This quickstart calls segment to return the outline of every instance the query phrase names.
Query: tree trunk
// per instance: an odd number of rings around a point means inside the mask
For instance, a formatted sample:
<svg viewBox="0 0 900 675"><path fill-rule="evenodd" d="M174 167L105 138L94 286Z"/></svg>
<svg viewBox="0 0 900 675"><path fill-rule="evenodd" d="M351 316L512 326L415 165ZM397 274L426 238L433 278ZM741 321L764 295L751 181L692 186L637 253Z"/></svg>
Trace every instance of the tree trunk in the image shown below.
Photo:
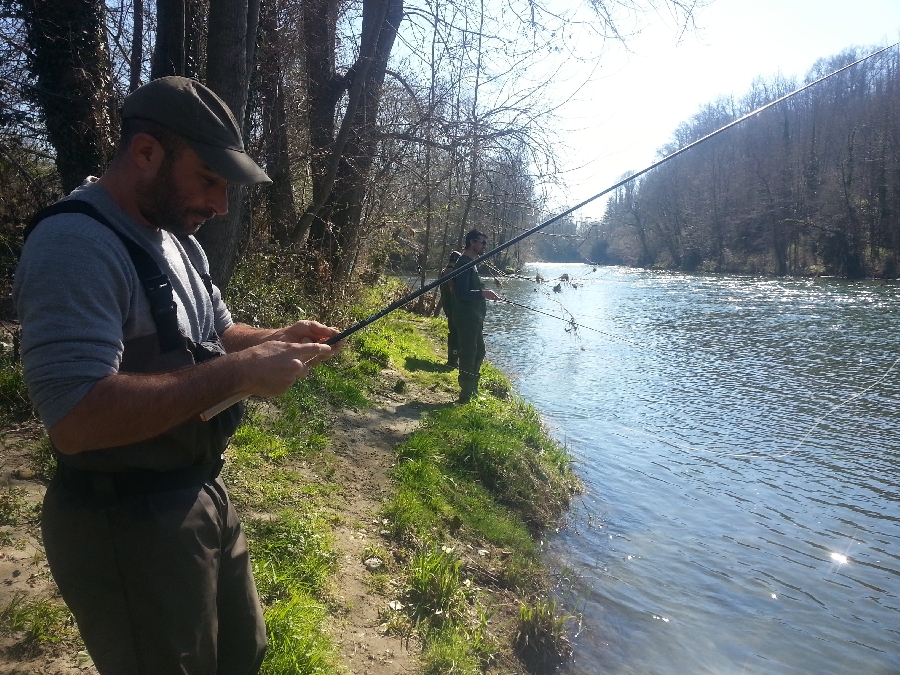
<svg viewBox="0 0 900 675"><path fill-rule="evenodd" d="M201 24L199 15L198 0L157 0L157 34L151 67L151 79L174 75L195 78L200 78L200 60Z"/></svg>
<svg viewBox="0 0 900 675"><path fill-rule="evenodd" d="M207 46L207 86L218 94L233 112L239 128L243 128L249 87L250 74L255 55L256 35L259 16L259 0L211 0L209 14L209 36ZM228 185L228 213L217 217L200 230L198 236L209 259L212 279L221 289L226 287L234 271L239 246L243 235L244 207L244 191L241 185Z"/></svg>
<svg viewBox="0 0 900 675"><path fill-rule="evenodd" d="M132 38L129 66L129 94L140 86L141 71L143 56L144 5L142 0L133 0L133 15Z"/></svg>
<svg viewBox="0 0 900 675"><path fill-rule="evenodd" d="M337 166L337 172L330 190L327 176L319 189L329 194L324 206L311 225L307 244L313 255L328 264L330 281L337 282L345 278L350 268L360 233L359 228L368 177L373 163L376 146L376 124L388 59L403 15L403 0L365 0L364 5L360 58L351 70L351 100L353 87L361 85L361 100L354 110L348 105L349 119L345 118L341 132L347 131L347 140ZM329 161L335 159L333 151L329 156ZM333 118L334 110L333 106L329 115ZM317 136L324 141L324 133ZM352 81L353 76L363 80ZM308 57L311 65L312 54Z"/></svg>
<svg viewBox="0 0 900 675"><path fill-rule="evenodd" d="M29 64L31 72L38 84L30 94L42 112L50 141L56 151L56 165L64 190L68 192L79 186L88 175L100 175L111 156L113 145L107 102L110 77L109 57L104 25L106 14L101 0L22 0L22 16L30 53Z"/></svg>
<svg viewBox="0 0 900 675"><path fill-rule="evenodd" d="M324 202L328 197L326 181L329 172L331 149L335 131L335 109L344 89L344 79L336 76L335 69L335 35L338 6L337 0L309 0L303 3L303 26L306 58L307 94L310 163L312 183L312 203ZM300 232L294 237L299 243L306 236L306 232Z"/></svg>
<svg viewBox="0 0 900 675"><path fill-rule="evenodd" d="M261 4L260 29L259 96L261 100L267 172L273 183L265 187L266 208L272 236L280 245L287 246L290 242L289 232L297 217L292 186L292 177L288 145L287 116L281 55L282 47L277 26L278 0L267 0Z"/></svg>

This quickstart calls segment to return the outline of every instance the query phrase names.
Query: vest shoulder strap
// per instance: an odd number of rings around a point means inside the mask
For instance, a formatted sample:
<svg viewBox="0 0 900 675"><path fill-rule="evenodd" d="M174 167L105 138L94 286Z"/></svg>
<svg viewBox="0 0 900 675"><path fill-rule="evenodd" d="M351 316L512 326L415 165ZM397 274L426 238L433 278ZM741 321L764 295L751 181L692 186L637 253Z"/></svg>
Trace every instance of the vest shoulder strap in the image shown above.
<svg viewBox="0 0 900 675"><path fill-rule="evenodd" d="M184 347L185 341L177 322L177 308L172 287L169 279L146 249L131 238L117 230L102 213L91 204L83 200L70 199L57 202L38 212L30 221L23 232L25 240L41 221L52 216L67 213L78 213L89 217L105 226L117 236L125 247L149 300L151 311L156 327L161 352L165 352Z"/></svg>

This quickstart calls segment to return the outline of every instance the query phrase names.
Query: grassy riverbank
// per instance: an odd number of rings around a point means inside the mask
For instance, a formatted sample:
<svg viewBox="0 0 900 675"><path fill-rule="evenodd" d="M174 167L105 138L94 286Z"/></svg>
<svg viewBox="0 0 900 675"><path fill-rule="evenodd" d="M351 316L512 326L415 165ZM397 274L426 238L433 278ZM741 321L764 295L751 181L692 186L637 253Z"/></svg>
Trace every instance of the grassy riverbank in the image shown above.
<svg viewBox="0 0 900 675"><path fill-rule="evenodd" d="M486 366L483 399L454 407L456 373L442 367L443 321L398 311L354 336L345 352L278 399L250 402L248 418L234 438L224 474L248 533L260 595L265 607L270 646L262 672L276 674L357 672L359 658L367 672L467 673L535 670L566 654L565 617L557 617L534 538L559 517L578 488L565 450L547 437L533 408L515 396L501 372ZM65 672L82 648L46 574L38 534L40 491L48 473L46 446L29 424L9 427L4 439L5 455L20 438L17 466L4 473L0 517L4 551L22 551L12 564L42 581L33 585L11 583L0 598L0 626L5 632L2 662L34 662L36 672ZM238 319L279 324L290 311L290 287L268 294L266 303L255 302L251 289L267 275L257 267L235 281L231 303ZM397 296L397 284L387 283L370 292L341 319L343 324L365 316ZM10 420L19 413L6 400L17 401L15 367L6 367L9 377L0 381ZM53 659L57 671L39 667Z"/></svg>

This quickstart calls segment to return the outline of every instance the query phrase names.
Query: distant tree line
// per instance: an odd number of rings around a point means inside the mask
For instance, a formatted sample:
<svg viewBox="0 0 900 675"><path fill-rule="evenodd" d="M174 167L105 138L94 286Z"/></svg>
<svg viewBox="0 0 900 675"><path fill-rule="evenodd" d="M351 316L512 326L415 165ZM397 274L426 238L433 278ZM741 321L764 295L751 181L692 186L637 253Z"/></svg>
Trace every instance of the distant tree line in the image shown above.
<svg viewBox="0 0 900 675"><path fill-rule="evenodd" d="M425 274L442 269L450 248L460 246L464 232L476 226L499 244L530 225L543 204L543 190L556 179L552 104L545 93L553 77L552 59L562 65L569 56L564 35L572 14L527 0L487 3L477 0L155 0L0 0L0 267L8 285L25 221L39 208L69 192L91 174L99 176L111 157L119 128L118 110L126 94L151 78L174 74L200 79L228 103L243 126L248 149L273 179L271 186L229 189L229 213L200 230L216 282L224 287L247 252L270 251L289 256L304 284L319 294L339 294L365 271L397 263ZM570 7L588 10L598 43L626 34L615 17L628 19L660 6L659 0L573 0ZM690 25L695 0L663 0L684 26ZM523 252L514 249L505 264Z"/></svg>
<svg viewBox="0 0 900 675"><path fill-rule="evenodd" d="M900 277L900 52L894 48L821 83L685 153L619 189L609 201L603 218L584 229L581 250L596 262L693 271L785 275L831 275L851 278ZM678 128L671 143L659 151L661 158L799 87L793 80L780 77L757 81L742 99L724 98L706 106ZM817 62L805 78L813 81L875 50L855 48Z"/></svg>

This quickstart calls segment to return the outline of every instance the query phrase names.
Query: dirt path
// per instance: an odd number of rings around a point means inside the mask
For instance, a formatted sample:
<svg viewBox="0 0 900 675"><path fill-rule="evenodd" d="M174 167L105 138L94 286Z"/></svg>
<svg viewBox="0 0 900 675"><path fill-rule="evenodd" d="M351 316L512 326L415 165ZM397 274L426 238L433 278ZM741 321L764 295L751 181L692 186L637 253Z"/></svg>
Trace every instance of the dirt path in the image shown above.
<svg viewBox="0 0 900 675"><path fill-rule="evenodd" d="M388 609L389 598L373 591L367 579L374 573L365 567L366 547L381 547L383 524L378 518L378 511L390 488L387 475L393 462L392 450L418 423L419 411L407 405L386 402L385 406L372 410L344 413L335 428L334 438L339 464L333 480L343 487L344 502L339 510L344 520L333 532L335 546L340 556L340 568L335 580L339 600L349 609L345 616L338 618L332 629L332 634L340 646L340 653L347 668L354 675L389 675L414 672L417 645L407 645L397 637L386 635L381 626Z"/></svg>

